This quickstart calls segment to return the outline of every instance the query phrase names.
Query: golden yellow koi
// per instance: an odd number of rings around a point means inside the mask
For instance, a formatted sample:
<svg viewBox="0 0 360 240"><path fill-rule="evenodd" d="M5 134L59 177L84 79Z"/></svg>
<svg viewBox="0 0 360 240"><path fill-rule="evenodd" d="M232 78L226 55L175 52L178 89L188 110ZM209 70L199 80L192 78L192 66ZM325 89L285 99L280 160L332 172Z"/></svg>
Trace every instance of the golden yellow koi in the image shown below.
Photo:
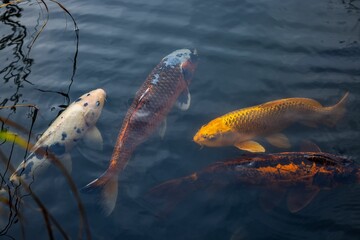
<svg viewBox="0 0 360 240"><path fill-rule="evenodd" d="M348 91L341 100L333 106L325 107L315 100L307 98L294 98L282 99L268 102L263 104L234 111L217 118L202 127L195 135L193 140L200 145L212 147L229 146L233 145L242 150L253 152L265 152L265 148L252 139L258 137L265 137L270 144L280 148L289 148L290 144L288 139L284 134L278 133L293 123L298 122L305 125L314 127L318 124L322 123L328 126L334 126L337 122L344 114L346 101L349 95Z"/></svg>

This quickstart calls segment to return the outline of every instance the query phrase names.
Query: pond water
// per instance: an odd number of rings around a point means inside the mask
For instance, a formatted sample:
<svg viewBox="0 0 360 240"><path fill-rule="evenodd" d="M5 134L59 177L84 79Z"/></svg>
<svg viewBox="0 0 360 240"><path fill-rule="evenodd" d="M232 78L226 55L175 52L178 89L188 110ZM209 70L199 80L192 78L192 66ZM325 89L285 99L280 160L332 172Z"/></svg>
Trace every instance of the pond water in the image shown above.
<svg viewBox="0 0 360 240"><path fill-rule="evenodd" d="M35 122L32 108L0 109L0 116L14 121L33 133L32 143L49 126L63 108L86 92L101 87L107 92L107 100L97 125L104 139L104 151L89 150L81 144L71 152L73 163L72 177L78 189L102 174L108 166L114 145L125 114L136 92L151 71L163 57L177 49L196 48L199 55L199 63L190 87L191 107L186 113L174 108L168 116L166 136L162 139L155 134L137 148L120 179L119 196L113 213L106 218L98 208L94 195L80 194L85 209L93 239L344 239L357 239L360 235L360 187L352 184L321 192L307 207L294 215L284 206L265 212L258 203L258 190L250 187L226 188L195 192L181 203L166 217L160 219L156 214L156 207L149 204L144 196L149 189L167 180L187 175L199 170L214 162L240 156L243 152L233 147L215 148L201 148L191 140L197 130L212 119L233 110L277 99L292 97L307 97L315 99L325 105L333 105L349 90L350 96L345 117L333 128L322 126L315 128L294 125L284 131L293 145L292 151L298 150L301 140L312 140L325 152L346 156L360 163L359 129L360 123L360 0L282 1L266 0L240 1L233 0L213 1L195 0L181 1L157 0L59 1L72 15L78 27L78 43L72 18L55 2L44 0L43 2L25 1L0 8L0 106L10 106L22 104L34 104L38 109ZM73 240L78 236L79 213L73 194L60 172L54 171L50 181L45 180L33 190ZM30 197L23 197L24 232L27 239L47 239L48 235L41 213ZM11 153L11 144L5 142L0 148L16 167L25 156L25 151L15 145ZM4 238L22 239L20 222L12 224ZM268 152L282 151L264 142ZM54 230L56 239L62 238L58 231ZM1 165L2 174L6 167Z"/></svg>

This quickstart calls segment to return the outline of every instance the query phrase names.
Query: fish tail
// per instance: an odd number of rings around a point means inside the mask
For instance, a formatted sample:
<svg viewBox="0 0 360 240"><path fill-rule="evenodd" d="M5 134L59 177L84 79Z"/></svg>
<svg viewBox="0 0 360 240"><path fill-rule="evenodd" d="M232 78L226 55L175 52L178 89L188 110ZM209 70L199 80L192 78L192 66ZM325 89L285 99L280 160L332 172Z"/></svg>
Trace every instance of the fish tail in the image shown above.
<svg viewBox="0 0 360 240"><path fill-rule="evenodd" d="M87 193L100 193L100 205L105 215L108 216L111 214L115 207L116 202L118 193L118 174L110 171L108 170L102 175L98 178L94 180L81 189L82 192Z"/></svg>
<svg viewBox="0 0 360 240"><path fill-rule="evenodd" d="M333 106L329 107L325 107L325 115L323 119L324 124L330 127L334 127L339 120L343 117L346 111L346 105L349 94L349 92L346 92L345 94L339 102Z"/></svg>
<svg viewBox="0 0 360 240"><path fill-rule="evenodd" d="M158 216L163 217L167 215L182 201L189 195L197 189L195 182L195 180L190 177L185 177L177 179L170 180L155 187L149 190L145 197L147 202L150 204L152 208L156 210Z"/></svg>

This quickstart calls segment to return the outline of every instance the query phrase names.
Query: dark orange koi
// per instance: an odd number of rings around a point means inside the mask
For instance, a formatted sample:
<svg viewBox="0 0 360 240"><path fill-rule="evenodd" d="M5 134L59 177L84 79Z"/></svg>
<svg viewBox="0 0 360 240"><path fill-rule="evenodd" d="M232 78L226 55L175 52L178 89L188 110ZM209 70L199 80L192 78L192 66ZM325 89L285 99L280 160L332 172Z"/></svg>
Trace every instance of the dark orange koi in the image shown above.
<svg viewBox="0 0 360 240"><path fill-rule="evenodd" d="M165 200L165 212L169 211L176 204L185 198L189 194L199 189L205 189L210 186L222 184L242 184L248 186L260 186L271 191L275 190L282 193L287 190L296 189L300 187L304 191L295 191L291 194L287 194L287 203L288 207L291 212L296 212L307 206L321 189L329 189L345 183L360 183L360 168L351 161L343 157L327 153L319 152L285 152L274 154L255 154L245 155L233 160L215 163L200 171L187 176L165 182L151 189L147 197L161 199Z"/></svg>
<svg viewBox="0 0 360 240"><path fill-rule="evenodd" d="M104 174L84 187L85 192L94 188L101 188L101 204L106 215L109 215L114 209L117 197L118 187L118 175L125 167L133 152L139 144L145 141L164 121L163 130L166 128L165 120L166 116L175 103L182 110L188 109L190 105L190 95L188 87L192 79L197 63L197 54L196 50L180 49L163 58L161 62L157 65L149 75L144 83L136 93L135 98L126 115L117 139L108 169Z"/></svg>

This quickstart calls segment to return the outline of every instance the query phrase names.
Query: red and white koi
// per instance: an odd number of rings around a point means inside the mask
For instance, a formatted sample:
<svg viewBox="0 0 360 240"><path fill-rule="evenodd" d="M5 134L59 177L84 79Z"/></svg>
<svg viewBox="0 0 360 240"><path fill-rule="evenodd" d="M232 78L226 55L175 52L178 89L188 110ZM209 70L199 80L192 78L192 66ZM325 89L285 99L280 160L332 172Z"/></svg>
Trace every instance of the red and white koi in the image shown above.
<svg viewBox="0 0 360 240"><path fill-rule="evenodd" d="M133 152L139 144L146 140L163 122L161 134L163 134L166 127L165 119L174 104L184 111L190 107L190 95L188 87L192 79L197 63L197 50L181 49L175 51L163 58L161 62L154 68L136 94L133 102L128 110L124 120L111 158L110 165L104 174L87 185L83 190L90 191L95 188L101 188L101 204L106 215L109 215L114 209L117 197L118 189L118 175L125 167Z"/></svg>

